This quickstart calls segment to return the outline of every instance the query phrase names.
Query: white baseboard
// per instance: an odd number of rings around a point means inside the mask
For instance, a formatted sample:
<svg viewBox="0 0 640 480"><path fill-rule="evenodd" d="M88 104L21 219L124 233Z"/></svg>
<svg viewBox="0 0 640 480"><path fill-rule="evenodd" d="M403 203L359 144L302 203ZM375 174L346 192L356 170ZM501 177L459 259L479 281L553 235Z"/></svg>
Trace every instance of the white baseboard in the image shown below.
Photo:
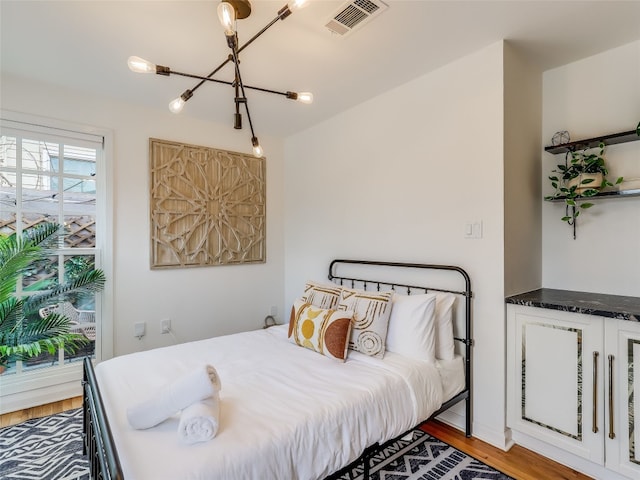
<svg viewBox="0 0 640 480"><path fill-rule="evenodd" d="M43 369L18 375L0 375L0 414L3 414L62 400L81 395L82 391L81 381L82 375L82 363L78 362L59 367Z"/></svg>
<svg viewBox="0 0 640 480"><path fill-rule="evenodd" d="M436 419L446 424L463 432L465 431L465 416L451 410L441 413Z"/></svg>
<svg viewBox="0 0 640 480"><path fill-rule="evenodd" d="M507 429L497 430L484 424L477 422L473 422L473 437L477 438L491 445L504 451L508 451L514 444L511 434L511 430Z"/></svg>
<svg viewBox="0 0 640 480"><path fill-rule="evenodd" d="M502 450L507 451L514 445L511 435L511 430L507 429L502 431L495 430L477 422L472 422L472 436ZM464 415L456 412L452 410L448 410L439 415L437 419L448 425L465 432L465 420Z"/></svg>

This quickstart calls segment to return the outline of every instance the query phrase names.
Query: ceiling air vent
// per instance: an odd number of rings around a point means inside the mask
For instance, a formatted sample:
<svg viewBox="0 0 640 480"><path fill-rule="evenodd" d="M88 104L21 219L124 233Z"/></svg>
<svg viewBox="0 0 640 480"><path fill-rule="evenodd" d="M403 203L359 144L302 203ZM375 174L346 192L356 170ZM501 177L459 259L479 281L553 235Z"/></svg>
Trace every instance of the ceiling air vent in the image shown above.
<svg viewBox="0 0 640 480"><path fill-rule="evenodd" d="M354 0L341 6L325 25L331 32L343 37L360 28L365 24L377 16L388 8L386 4L379 0Z"/></svg>

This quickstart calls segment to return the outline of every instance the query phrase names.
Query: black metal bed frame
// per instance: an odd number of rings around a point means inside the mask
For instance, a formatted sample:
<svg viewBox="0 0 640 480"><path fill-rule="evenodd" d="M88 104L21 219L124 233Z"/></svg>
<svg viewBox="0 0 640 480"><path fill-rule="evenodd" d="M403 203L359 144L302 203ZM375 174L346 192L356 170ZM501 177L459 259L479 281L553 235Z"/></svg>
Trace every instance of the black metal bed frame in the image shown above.
<svg viewBox="0 0 640 480"><path fill-rule="evenodd" d="M465 400L465 432L467 437L471 436L471 349L473 345L471 325L471 303L472 293L469 275L460 267L445 265L338 259L332 261L329 267L329 279L336 283L350 282L352 286L362 284L366 290L368 285L375 285L379 291L382 284L392 289L405 288L409 294L414 290L446 292L464 296L465 300L465 337L455 337L456 341L460 342L464 345L465 359L465 389L446 402L422 424L460 402ZM124 477L107 418L92 363L90 358L85 358L83 364L84 368L83 381L83 454L88 456L91 478L97 480L124 480ZM334 275L337 265L367 265L372 266L455 271L464 278L465 288L461 291L375 280L338 276ZM370 459L380 449L406 435L407 431L382 445L376 443L366 448L358 460L327 478L333 479L343 475L359 462L363 462L363 478L369 478Z"/></svg>

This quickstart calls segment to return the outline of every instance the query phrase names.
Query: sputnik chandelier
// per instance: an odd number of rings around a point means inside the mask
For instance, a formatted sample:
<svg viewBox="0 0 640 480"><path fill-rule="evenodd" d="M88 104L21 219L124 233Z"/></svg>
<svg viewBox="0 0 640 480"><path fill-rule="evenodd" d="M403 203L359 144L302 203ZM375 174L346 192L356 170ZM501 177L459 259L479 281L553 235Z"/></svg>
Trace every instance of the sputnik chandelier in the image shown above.
<svg viewBox="0 0 640 480"><path fill-rule="evenodd" d="M262 157L264 152L255 133L249 110L245 89L253 90L281 95L289 99L308 104L313 102L313 95L307 91L298 93L289 91L283 92L244 84L241 76L239 54L279 20L283 20L305 4L308 0L293 0L278 11L276 17L244 44L239 47L236 25L236 20L247 18L251 12L251 3L247 0L223 0L217 8L218 17L223 27L227 43L232 53L207 76L203 76L175 71L165 66L155 64L136 56L129 57L128 65L131 70L138 73L155 73L159 75L168 76L172 74L195 79L200 81L193 87L186 90L178 97L169 103L170 112L177 113L181 112L185 104L193 95L196 90L206 82L211 82L228 85L234 88L235 95L234 100L235 105L234 124L234 129L242 129L242 123L241 106L244 106L250 129L253 152L256 157ZM234 67L234 81L228 81L212 78L229 63L233 63Z"/></svg>

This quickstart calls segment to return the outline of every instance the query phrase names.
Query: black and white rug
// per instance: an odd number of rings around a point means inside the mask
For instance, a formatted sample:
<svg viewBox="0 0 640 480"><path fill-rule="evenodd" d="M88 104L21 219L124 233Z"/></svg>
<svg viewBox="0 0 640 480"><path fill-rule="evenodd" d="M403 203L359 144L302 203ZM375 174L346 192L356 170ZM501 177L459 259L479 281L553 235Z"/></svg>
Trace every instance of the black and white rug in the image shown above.
<svg viewBox="0 0 640 480"><path fill-rule="evenodd" d="M419 429L415 429L407 435L384 448L373 455L370 462L370 480L514 480L514 479L465 454ZM360 462L331 477L331 480L363 480L363 464Z"/></svg>
<svg viewBox="0 0 640 480"><path fill-rule="evenodd" d="M81 430L82 426L82 409L77 409L50 416L32 420L13 426L0 429L0 475L3 480L89 480L87 460L82 456ZM370 480L514 480L508 476L432 437L417 428L406 436L392 443L372 456L370 475ZM363 465L360 463L331 477L336 480L363 480Z"/></svg>
<svg viewBox="0 0 640 480"><path fill-rule="evenodd" d="M82 442L81 438L82 422L82 409L77 409L50 416L30 420L20 424L0 429L0 477L5 480L89 480L88 463L82 455Z"/></svg>

